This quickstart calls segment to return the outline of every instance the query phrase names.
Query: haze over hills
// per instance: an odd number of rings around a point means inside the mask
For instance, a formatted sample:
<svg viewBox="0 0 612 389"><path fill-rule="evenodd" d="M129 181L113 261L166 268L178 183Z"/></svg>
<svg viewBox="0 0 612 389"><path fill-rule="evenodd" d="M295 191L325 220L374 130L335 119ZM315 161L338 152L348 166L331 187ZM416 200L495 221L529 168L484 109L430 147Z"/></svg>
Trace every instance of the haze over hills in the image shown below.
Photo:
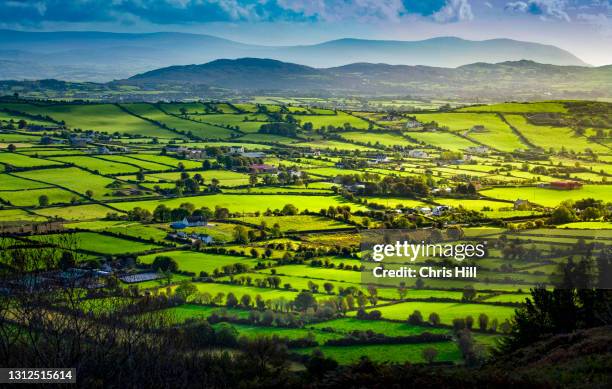
<svg viewBox="0 0 612 389"><path fill-rule="evenodd" d="M514 99L539 97L544 98L612 97L612 66L592 67L547 65L525 60L504 62L495 64L477 63L451 68L363 63L356 63L332 68L316 68L268 59L243 58L235 60L216 60L202 65L174 66L139 74L117 83L141 86L147 88L159 88L170 85L183 85L191 88L197 85L203 85L246 92L254 92L259 90L298 93L358 93L371 95L380 94L408 94L422 96L440 96L464 98L509 98Z"/></svg>
<svg viewBox="0 0 612 389"><path fill-rule="evenodd" d="M336 67L358 62L381 63L396 65L418 65L451 68L478 62L494 63L508 61L529 60L545 64L587 66L584 62L572 54L555 46L504 39L496 39L481 41L471 41L453 37L441 37L418 41L397 41L350 39L340 39L313 45L287 46L266 46L245 44L209 35L164 32L158 33L138 34L96 32L28 32L8 30L0 30L0 79L28 80L51 78L73 81L88 81L105 82L115 79L122 79L138 73L174 65L202 64L221 58L233 59L246 57L269 58L319 68Z"/></svg>

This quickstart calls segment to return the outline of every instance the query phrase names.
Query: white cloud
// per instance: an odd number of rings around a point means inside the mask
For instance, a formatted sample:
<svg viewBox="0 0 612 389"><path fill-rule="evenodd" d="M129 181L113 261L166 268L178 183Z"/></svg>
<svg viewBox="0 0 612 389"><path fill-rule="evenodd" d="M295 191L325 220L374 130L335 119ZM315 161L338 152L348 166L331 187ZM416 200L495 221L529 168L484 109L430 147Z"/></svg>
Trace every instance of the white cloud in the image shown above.
<svg viewBox="0 0 612 389"><path fill-rule="evenodd" d="M535 15L539 15L541 19L545 20L551 18L568 21L572 20L566 10L567 8L567 0L520 0L518 1L510 2L506 3L505 9L510 11L524 13L529 13Z"/></svg>
<svg viewBox="0 0 612 389"><path fill-rule="evenodd" d="M361 0L345 1L323 0L278 0L278 4L281 8L300 13L307 17L329 22L335 22L345 20L354 20L362 22L383 21L398 21L405 10L402 0Z"/></svg>
<svg viewBox="0 0 612 389"><path fill-rule="evenodd" d="M445 6L433 15L433 19L438 22L443 23L458 21L469 21L475 19L472 11L471 6L468 0L449 0Z"/></svg>

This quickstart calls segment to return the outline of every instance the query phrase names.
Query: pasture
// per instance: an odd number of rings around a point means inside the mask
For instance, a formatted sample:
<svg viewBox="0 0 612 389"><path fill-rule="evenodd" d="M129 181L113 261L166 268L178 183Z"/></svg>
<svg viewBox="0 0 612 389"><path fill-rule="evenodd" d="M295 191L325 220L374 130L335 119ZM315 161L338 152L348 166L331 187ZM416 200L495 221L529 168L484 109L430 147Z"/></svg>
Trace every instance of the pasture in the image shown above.
<svg viewBox="0 0 612 389"><path fill-rule="evenodd" d="M247 257L239 257L215 254L187 251L171 251L167 252L147 255L138 257L139 262L145 264L151 264L157 256L163 255L173 258L177 263L180 271L194 272L198 276L202 271L211 274L217 268L220 272L224 266L228 266L239 263L252 268L256 265L258 261Z"/></svg>
<svg viewBox="0 0 612 389"><path fill-rule="evenodd" d="M259 195L213 194L215 195L193 196L186 198L155 200L150 200L129 202L113 203L114 206L125 211L138 207L152 211L159 205L163 204L170 208L176 208L181 204L186 202L191 203L197 208L206 207L213 209L218 206L228 208L231 212L235 212L239 213L244 212L252 213L257 211L263 212L269 209L281 209L287 204L293 204L301 211L306 210L315 211L332 206L349 206L352 210L365 209L365 207L348 201L338 196L316 196L294 195Z"/></svg>
<svg viewBox="0 0 612 389"><path fill-rule="evenodd" d="M452 324L453 319L471 316L476 321L481 313L486 314L489 318L489 322L496 319L501 323L510 318L514 313L515 308L509 307L480 304L458 303L434 302L406 302L374 308L381 312L383 319L402 320L407 320L408 316L416 310L420 311L425 319L432 313L437 313L440 317L442 323L447 324Z"/></svg>

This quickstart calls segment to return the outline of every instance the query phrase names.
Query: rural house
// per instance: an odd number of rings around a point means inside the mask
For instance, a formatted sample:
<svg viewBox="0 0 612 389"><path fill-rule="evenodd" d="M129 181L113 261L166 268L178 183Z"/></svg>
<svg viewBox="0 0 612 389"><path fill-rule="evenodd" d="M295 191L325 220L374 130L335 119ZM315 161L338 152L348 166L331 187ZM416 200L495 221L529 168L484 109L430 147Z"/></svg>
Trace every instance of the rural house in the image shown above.
<svg viewBox="0 0 612 389"><path fill-rule="evenodd" d="M553 181L552 183L551 181L549 187L553 189L564 190L571 190L578 189L582 188L583 184L579 182L575 181Z"/></svg>
<svg viewBox="0 0 612 389"><path fill-rule="evenodd" d="M424 151L415 149L413 150L408 151L408 157L415 158L427 158L430 156Z"/></svg>
<svg viewBox="0 0 612 389"><path fill-rule="evenodd" d="M263 173L268 174L273 174L277 173L278 169L275 166L266 164L254 164L250 165L250 170L252 173L259 174Z"/></svg>
<svg viewBox="0 0 612 389"><path fill-rule="evenodd" d="M190 227L202 226L206 226L207 224L207 220L202 216L188 216L182 219L182 220L171 223L170 226L171 227L175 229L180 229Z"/></svg>

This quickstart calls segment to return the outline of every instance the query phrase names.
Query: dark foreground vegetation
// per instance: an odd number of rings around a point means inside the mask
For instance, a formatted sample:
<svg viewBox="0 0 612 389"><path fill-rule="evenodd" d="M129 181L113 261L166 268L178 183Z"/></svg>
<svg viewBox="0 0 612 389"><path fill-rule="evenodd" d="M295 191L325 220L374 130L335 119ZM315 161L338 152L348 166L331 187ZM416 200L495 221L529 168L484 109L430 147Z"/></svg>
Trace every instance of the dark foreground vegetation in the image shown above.
<svg viewBox="0 0 612 389"><path fill-rule="evenodd" d="M456 388L479 387L577 387L608 388L612 369L612 295L610 291L577 289L573 286L585 273L578 267L568 268L559 288L554 290L534 289L529 303L517 310L509 337L500 345L498 354L487 361L471 350L469 334L458 333L464 365L436 364L421 365L376 363L364 358L352 365L342 366L318 352L306 357L297 357L289 352L287 340L277 337L239 338L227 327L213 327L206 319L190 320L178 326L175 319L158 306L172 306L171 298L163 296L132 297L119 293L110 285L88 290L82 287L84 281L64 283L61 287L46 281L43 273L25 275L24 271L34 263L50 265L61 257L58 247L43 247L36 250L15 250L1 271L3 295L0 299L0 365L12 367L76 367L80 387L140 387L145 388L168 387L308 387L312 388L351 387L433 387Z"/></svg>

